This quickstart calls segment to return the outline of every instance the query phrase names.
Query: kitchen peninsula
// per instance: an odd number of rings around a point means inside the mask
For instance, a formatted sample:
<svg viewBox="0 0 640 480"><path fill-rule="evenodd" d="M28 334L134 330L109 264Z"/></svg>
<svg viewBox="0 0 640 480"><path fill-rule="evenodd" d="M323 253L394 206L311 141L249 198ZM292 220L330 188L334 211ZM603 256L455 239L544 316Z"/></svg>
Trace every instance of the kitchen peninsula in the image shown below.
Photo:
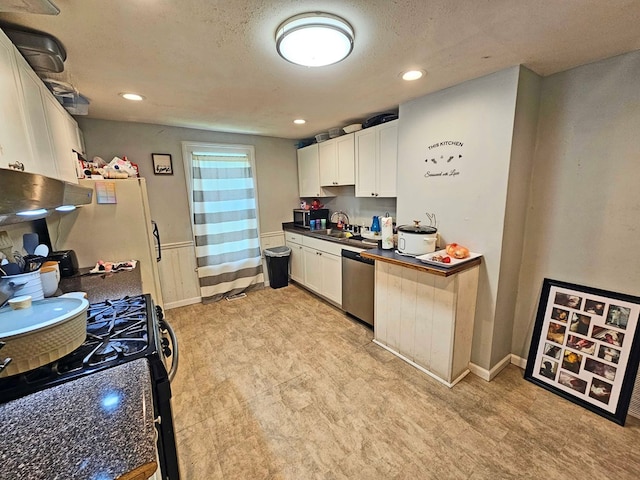
<svg viewBox="0 0 640 480"><path fill-rule="evenodd" d="M415 258L399 255L392 250L373 249L361 252L361 256L375 260L375 309L374 342L451 388L468 374L472 343L478 281L481 258L473 258L448 268L423 263Z"/></svg>

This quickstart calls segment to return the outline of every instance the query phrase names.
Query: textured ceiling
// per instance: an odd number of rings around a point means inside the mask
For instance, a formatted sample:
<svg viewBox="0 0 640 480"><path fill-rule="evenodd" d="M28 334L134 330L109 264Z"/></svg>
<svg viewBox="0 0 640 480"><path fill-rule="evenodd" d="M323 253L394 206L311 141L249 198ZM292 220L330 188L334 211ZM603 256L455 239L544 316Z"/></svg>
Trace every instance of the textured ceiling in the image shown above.
<svg viewBox="0 0 640 480"><path fill-rule="evenodd" d="M362 0L342 1L314 0L53 0L61 12L58 16L0 13L0 20L42 31L56 36L68 50L65 71L56 78L70 82L91 101L88 117L169 125L299 139L362 119L374 113L395 109L400 103L520 63L543 76L640 48L640 0ZM296 66L281 59L275 51L274 31L285 18L307 11L324 11L345 17L355 29L355 47L350 57L335 65L313 69ZM415 82L403 82L398 75L409 67L427 70L427 76ZM126 91L138 92L147 98L144 102L128 102L117 95ZM294 118L306 118L307 124L300 127L292 124Z"/></svg>

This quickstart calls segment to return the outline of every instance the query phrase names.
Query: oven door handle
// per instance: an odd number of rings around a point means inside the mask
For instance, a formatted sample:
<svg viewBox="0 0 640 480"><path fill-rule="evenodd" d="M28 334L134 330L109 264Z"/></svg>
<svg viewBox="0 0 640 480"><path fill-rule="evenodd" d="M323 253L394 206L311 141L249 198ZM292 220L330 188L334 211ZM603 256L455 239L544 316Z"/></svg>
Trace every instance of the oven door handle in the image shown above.
<svg viewBox="0 0 640 480"><path fill-rule="evenodd" d="M173 356L172 360L171 367L168 373L168 377L170 382L172 381L177 371L179 360L179 351L177 338L173 329L167 320L163 318L161 325L162 328L168 332L172 344Z"/></svg>

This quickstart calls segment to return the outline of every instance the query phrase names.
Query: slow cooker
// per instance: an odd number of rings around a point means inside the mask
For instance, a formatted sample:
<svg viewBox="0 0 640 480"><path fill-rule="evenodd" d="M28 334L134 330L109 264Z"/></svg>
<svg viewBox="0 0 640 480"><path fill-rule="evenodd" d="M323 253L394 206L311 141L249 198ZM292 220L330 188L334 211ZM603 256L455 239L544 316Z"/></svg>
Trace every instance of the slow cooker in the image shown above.
<svg viewBox="0 0 640 480"><path fill-rule="evenodd" d="M436 248L437 234L437 228L429 226L421 226L419 221L414 220L414 225L405 225L397 227L398 237L398 252L407 255L414 255L416 256L434 252Z"/></svg>

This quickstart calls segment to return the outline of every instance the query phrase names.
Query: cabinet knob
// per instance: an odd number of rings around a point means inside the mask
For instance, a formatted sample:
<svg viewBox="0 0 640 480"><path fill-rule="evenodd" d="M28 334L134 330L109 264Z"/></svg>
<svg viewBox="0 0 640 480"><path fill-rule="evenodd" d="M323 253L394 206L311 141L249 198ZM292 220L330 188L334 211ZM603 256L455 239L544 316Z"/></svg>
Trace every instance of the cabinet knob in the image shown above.
<svg viewBox="0 0 640 480"><path fill-rule="evenodd" d="M375 196L375 193L373 192L370 194L373 196Z"/></svg>
<svg viewBox="0 0 640 480"><path fill-rule="evenodd" d="M379 194L377 193L375 194L376 198Z"/></svg>

